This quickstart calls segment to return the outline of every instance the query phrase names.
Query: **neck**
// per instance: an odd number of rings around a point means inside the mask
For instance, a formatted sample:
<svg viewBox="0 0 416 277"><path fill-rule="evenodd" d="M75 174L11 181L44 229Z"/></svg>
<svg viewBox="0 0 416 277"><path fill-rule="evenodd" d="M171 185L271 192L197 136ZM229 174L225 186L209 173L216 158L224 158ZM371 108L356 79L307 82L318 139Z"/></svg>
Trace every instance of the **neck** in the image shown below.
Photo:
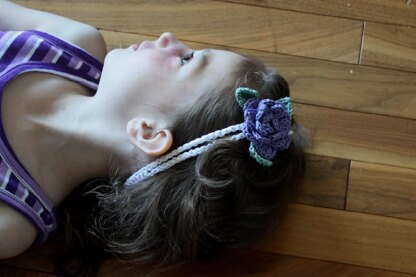
<svg viewBox="0 0 416 277"><path fill-rule="evenodd" d="M111 170L115 170L121 163L121 157L125 157L134 150L130 144L120 121L115 115L98 106L94 98L81 95L68 94L55 101L53 111L46 115L35 117L32 121L36 130L36 137L31 141L33 152L31 163L33 167L33 175L37 182L47 191L53 202L57 205L77 186L91 179L109 177Z"/></svg>

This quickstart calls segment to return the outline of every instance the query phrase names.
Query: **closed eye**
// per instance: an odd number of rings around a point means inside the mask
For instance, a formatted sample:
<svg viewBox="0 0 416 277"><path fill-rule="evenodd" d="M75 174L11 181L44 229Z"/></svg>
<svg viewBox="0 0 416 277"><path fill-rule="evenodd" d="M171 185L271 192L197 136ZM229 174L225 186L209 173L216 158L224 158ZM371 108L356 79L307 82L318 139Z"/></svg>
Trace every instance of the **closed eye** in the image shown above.
<svg viewBox="0 0 416 277"><path fill-rule="evenodd" d="M190 62L190 61L193 57L194 55L194 51L191 52L182 57L180 57L181 64L182 66Z"/></svg>

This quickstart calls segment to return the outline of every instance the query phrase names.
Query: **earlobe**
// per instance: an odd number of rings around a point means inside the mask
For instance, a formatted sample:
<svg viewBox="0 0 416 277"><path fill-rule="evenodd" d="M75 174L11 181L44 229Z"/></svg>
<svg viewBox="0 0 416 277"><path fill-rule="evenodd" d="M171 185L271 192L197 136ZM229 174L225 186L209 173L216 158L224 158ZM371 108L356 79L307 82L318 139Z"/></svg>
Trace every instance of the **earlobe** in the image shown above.
<svg viewBox="0 0 416 277"><path fill-rule="evenodd" d="M159 129L156 122L136 118L129 121L127 125L127 133L129 138L131 142L142 150L145 154L152 156L158 156L163 154L169 150L172 145L173 141L173 137L171 132L168 128L163 128Z"/></svg>

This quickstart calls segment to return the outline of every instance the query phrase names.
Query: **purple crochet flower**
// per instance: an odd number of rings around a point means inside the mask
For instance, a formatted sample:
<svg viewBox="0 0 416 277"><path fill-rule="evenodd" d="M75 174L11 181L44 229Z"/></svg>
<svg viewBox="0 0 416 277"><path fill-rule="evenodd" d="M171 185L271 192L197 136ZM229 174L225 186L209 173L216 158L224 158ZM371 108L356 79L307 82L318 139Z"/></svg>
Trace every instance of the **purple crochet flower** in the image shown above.
<svg viewBox="0 0 416 277"><path fill-rule="evenodd" d="M250 98L244 105L244 110L245 126L243 130L244 135L252 144L257 152L262 158L270 161L274 159L278 151L287 149L290 145L291 141L291 137L289 133L291 129L291 119L284 104L281 102L269 99L260 100L255 98Z"/></svg>

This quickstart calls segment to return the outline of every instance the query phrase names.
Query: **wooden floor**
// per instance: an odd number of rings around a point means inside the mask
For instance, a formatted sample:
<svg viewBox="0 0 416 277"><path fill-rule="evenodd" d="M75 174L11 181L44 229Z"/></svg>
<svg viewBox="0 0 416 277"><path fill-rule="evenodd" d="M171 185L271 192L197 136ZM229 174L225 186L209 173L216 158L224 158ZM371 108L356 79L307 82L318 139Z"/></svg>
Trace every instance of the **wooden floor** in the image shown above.
<svg viewBox="0 0 416 277"><path fill-rule="evenodd" d="M129 0L123 1L105 0L41 1L19 0L18 3L59 14L94 25L101 31L110 48L124 47L144 39L154 39L163 31L171 31L192 47L224 48L256 55L277 69L290 83L296 116L310 130L311 146L307 151L307 173L299 195L292 203L281 227L271 236L250 249L231 252L209 263L193 263L168 272L163 276L222 276L226 275L251 276L403 276L416 274L416 1L406 0L271 0L197 1ZM0 262L0 276L55 276L52 265L47 259L48 245L42 248L35 248L18 257ZM147 272L145 268L126 269L116 261L102 263L99 276L140 276Z"/></svg>

